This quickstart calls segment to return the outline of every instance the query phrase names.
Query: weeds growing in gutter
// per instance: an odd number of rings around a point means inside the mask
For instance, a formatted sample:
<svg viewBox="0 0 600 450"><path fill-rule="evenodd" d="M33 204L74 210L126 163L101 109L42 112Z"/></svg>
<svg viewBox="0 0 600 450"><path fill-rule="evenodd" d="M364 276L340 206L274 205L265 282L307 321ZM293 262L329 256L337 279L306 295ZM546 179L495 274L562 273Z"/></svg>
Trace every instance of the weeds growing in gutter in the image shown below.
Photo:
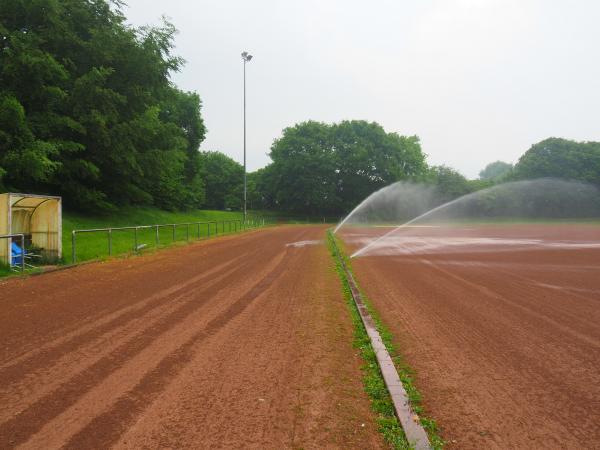
<svg viewBox="0 0 600 450"><path fill-rule="evenodd" d="M338 258L343 258L347 268L352 272L350 261L341 250L338 255L335 250L335 243L340 251L342 246L332 233L328 232L328 247L335 262L337 272L342 282L345 300L350 310L354 328L354 347L359 349L365 364L363 368L363 382L365 390L371 401L371 407L378 416L377 421L379 430L383 435L385 440L395 449L410 449L411 447L407 440L396 416L391 398L388 392L378 365L375 353L371 346L370 341L352 297L348 281L341 262ZM392 342L392 335L386 327L382 325L381 320L375 312L367 296L361 291L365 305L376 324L382 339L393 360L401 380L408 395L412 408L419 417L422 424L428 435L431 444L434 449L443 449L444 442L439 435L435 421L424 416L421 404L421 396L413 383L411 370L403 361L396 351Z"/></svg>

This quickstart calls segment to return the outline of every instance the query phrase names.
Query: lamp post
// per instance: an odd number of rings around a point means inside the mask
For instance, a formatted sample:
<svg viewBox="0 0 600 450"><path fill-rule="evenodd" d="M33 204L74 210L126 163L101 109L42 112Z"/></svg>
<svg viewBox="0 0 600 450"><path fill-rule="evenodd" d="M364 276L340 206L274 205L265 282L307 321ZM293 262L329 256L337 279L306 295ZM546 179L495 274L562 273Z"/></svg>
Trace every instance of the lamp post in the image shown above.
<svg viewBox="0 0 600 450"><path fill-rule="evenodd" d="M245 51L241 54L243 61L243 147L244 157L243 155L244 163L244 224L246 224L247 216L247 180L246 157L246 63L250 61L254 57Z"/></svg>

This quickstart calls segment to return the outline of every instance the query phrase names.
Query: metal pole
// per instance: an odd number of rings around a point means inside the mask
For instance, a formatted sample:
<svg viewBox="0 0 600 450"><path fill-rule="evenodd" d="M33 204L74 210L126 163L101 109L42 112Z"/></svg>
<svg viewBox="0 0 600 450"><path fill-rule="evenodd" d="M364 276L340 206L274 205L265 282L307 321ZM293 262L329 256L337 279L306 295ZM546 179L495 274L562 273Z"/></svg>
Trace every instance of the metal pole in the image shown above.
<svg viewBox="0 0 600 450"><path fill-rule="evenodd" d="M159 244L159 227L160 226L156 225L156 237L155 235L156 241L156 245L158 248Z"/></svg>
<svg viewBox="0 0 600 450"><path fill-rule="evenodd" d="M75 230L73 230L72 235L72 263L75 263L76 261L76 240L75 236L76 234Z"/></svg>
<svg viewBox="0 0 600 450"><path fill-rule="evenodd" d="M246 220L247 210L247 176L246 153L246 62L246 58L244 58L243 67L243 130L243 137L244 141L243 143L244 153L243 157L244 161L244 220Z"/></svg>
<svg viewBox="0 0 600 450"><path fill-rule="evenodd" d="M211 222L207 223L207 238L210 238L210 223Z"/></svg>
<svg viewBox="0 0 600 450"><path fill-rule="evenodd" d="M138 229L136 226L134 229L134 251L137 252L138 250Z"/></svg>
<svg viewBox="0 0 600 450"><path fill-rule="evenodd" d="M174 243L176 239L176 226L174 223L172 227L173 228L172 231L172 239Z"/></svg>
<svg viewBox="0 0 600 450"><path fill-rule="evenodd" d="M24 260L25 258L25 240L24 235L23 233L20 237L21 247L21 272L24 272L25 266Z"/></svg>
<svg viewBox="0 0 600 450"><path fill-rule="evenodd" d="M186 239L189 243L189 222L186 227Z"/></svg>
<svg viewBox="0 0 600 450"><path fill-rule="evenodd" d="M108 233L108 253L110 257L112 253L112 229L109 228Z"/></svg>

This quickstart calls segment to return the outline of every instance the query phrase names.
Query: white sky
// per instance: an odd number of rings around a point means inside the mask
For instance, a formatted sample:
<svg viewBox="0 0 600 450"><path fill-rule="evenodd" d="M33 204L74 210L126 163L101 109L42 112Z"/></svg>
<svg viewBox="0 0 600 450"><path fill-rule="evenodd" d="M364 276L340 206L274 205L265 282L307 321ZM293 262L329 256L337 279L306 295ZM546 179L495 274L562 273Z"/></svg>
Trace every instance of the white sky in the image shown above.
<svg viewBox="0 0 600 450"><path fill-rule="evenodd" d="M203 100L202 114L209 132L201 148L221 151L242 162L242 50L248 50L255 58L247 65L248 127L248 170L260 169L270 161L267 154L273 140L280 136L283 128L309 119L330 122L351 118L378 122L388 131L420 136L429 164L447 164L473 179L486 164L499 159L512 163L534 143L551 136L580 140L600 140L600 0L261 0L244 1L222 0L127 0L126 16L133 25L157 24L164 13L178 29L175 53L187 60L186 67L172 78L181 89L197 91Z"/></svg>

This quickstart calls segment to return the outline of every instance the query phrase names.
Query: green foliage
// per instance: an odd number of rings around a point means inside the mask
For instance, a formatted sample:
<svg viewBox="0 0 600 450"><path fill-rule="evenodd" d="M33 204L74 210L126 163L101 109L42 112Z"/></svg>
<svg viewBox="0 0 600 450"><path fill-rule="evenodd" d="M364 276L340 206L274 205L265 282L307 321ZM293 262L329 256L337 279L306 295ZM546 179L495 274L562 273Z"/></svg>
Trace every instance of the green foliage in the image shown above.
<svg viewBox="0 0 600 450"><path fill-rule="evenodd" d="M243 166L221 152L209 152L201 152L201 159L203 167L206 190L206 207L214 209L232 209L239 210L243 208Z"/></svg>
<svg viewBox="0 0 600 450"><path fill-rule="evenodd" d="M435 186L439 194L440 201L445 202L460 197L476 190L476 186L475 186L461 174L457 171L449 167L443 165L430 167L424 181Z"/></svg>
<svg viewBox="0 0 600 450"><path fill-rule="evenodd" d="M379 124L362 121L346 121L333 125L309 121L285 129L282 136L272 144L270 155L273 162L259 174L256 184L262 206L276 208L288 211L312 214L335 214L349 210L370 193L390 183L423 174L426 170L425 157L421 150L417 136L406 137L386 132Z"/></svg>
<svg viewBox="0 0 600 450"><path fill-rule="evenodd" d="M128 25L121 11L121 2L106 0L0 0L0 172L5 189L52 193L63 195L68 206L84 210L109 210L117 205L144 204L170 209L199 207L205 199L198 148L205 135L205 129L200 113L201 102L197 94L183 92L175 88L169 80L170 73L179 69L183 61L171 54L176 29L165 20L159 27L134 28Z"/></svg>
<svg viewBox="0 0 600 450"><path fill-rule="evenodd" d="M65 262L71 262L71 232L75 229L89 229L113 227L121 227L141 225L164 224L230 220L242 220L241 213L219 211L201 210L191 210L183 212L171 212L148 207L120 207L108 215L93 215L69 212L65 212L63 219L63 253ZM81 234L77 235L77 260L81 261L98 258L106 257L108 252L107 241L107 233L99 233ZM112 250L114 255L132 252L134 240L133 230L128 231L115 231L112 236ZM155 229L147 229L138 231L138 244L146 244L146 248L153 249L155 245ZM159 229L159 238L161 245L169 245L173 243L172 227L165 227ZM200 238L206 238L208 234L206 226L197 227L190 226L190 238L197 238L200 232ZM176 228L175 240L180 242L187 241L187 227L181 226ZM214 224L211 228L211 237L215 231ZM220 234L223 229L219 228Z"/></svg>
<svg viewBox="0 0 600 450"><path fill-rule="evenodd" d="M480 171L479 176L480 180L498 180L507 175L511 172L513 168L512 164L501 161L496 161L487 165L484 169Z"/></svg>
<svg viewBox="0 0 600 450"><path fill-rule="evenodd" d="M578 142L557 138L549 138L534 145L521 157L515 167L514 174L515 179L528 179L548 177L552 177L582 181L600 186L600 142Z"/></svg>

